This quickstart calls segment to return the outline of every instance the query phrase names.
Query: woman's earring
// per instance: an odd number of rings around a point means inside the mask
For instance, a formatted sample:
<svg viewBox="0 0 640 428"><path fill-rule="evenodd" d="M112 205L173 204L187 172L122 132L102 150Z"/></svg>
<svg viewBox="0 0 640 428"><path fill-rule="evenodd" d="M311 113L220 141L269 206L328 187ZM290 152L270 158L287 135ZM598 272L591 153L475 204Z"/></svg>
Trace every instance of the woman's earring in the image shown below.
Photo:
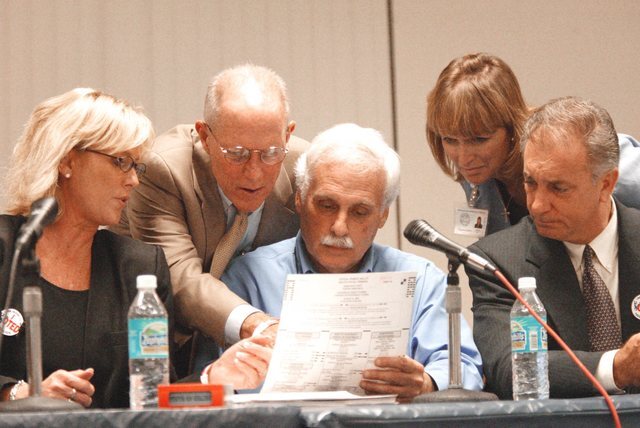
<svg viewBox="0 0 640 428"><path fill-rule="evenodd" d="M67 173L63 176L68 179L71 177L71 173Z"/></svg>

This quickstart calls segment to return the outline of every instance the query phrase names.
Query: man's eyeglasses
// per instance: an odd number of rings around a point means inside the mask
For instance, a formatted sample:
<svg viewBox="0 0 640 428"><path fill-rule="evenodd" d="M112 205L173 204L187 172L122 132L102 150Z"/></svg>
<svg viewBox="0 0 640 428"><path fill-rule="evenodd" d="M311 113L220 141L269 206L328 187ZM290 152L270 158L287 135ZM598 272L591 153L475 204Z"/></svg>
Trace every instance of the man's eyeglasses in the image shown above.
<svg viewBox="0 0 640 428"><path fill-rule="evenodd" d="M288 149L284 147L280 147L272 146L266 149L261 150L257 149L249 149L242 146L238 146L226 148L221 147L213 135L210 127L207 125L210 134L213 138L218 146L224 157L230 164L241 165L247 162L250 158L252 153L255 152L259 153L262 162L268 165L274 165L282 161L285 157L288 151Z"/></svg>
<svg viewBox="0 0 640 428"><path fill-rule="evenodd" d="M90 152L106 156L111 158L114 165L118 167L122 172L128 172L133 168L138 176L142 175L146 170L146 165L141 163L137 163L132 157L128 155L124 156L114 156L109 154L94 150L88 149L82 149L83 151Z"/></svg>
<svg viewBox="0 0 640 428"><path fill-rule="evenodd" d="M219 148L226 160L233 164L240 165L246 163L250 158L252 152L257 152L260 154L260 158L262 162L268 165L273 165L282 161L285 157L288 149L281 147L272 146L264 150L254 149L249 149L239 146L228 148L223 148L218 145Z"/></svg>

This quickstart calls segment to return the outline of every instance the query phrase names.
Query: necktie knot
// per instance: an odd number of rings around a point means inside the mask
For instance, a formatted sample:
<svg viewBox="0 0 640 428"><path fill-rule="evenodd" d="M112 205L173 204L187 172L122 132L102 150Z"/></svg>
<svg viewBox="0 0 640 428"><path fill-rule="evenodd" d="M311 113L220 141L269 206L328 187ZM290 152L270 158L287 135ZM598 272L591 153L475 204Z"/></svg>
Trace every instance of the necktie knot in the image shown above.
<svg viewBox="0 0 640 428"><path fill-rule="evenodd" d="M595 255L595 253L592 248L588 245L586 245L584 249L582 260L583 264L585 270L588 269L594 268L593 262L593 258Z"/></svg>

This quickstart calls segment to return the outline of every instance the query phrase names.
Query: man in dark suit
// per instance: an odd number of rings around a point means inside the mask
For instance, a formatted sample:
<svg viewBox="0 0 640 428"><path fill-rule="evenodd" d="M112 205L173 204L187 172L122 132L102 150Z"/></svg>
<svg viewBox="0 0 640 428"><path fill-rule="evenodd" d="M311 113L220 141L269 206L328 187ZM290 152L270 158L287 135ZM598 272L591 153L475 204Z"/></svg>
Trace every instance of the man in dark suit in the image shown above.
<svg viewBox="0 0 640 428"><path fill-rule="evenodd" d="M514 285L520 277L536 277L537 292L547 311L548 321L608 391L618 393L640 385L640 301L640 212L620 204L611 196L618 177L619 150L616 133L610 117L604 109L588 101L570 97L552 101L536 110L526 124L521 141L524 159L524 178L529 216L513 227L485 238L471 247L472 251L492 261ZM474 337L482 356L488 389L506 399L512 398L512 370L509 314L515 299L495 278L468 270L473 295ZM551 397L577 397L597 394L596 390L553 339L549 336L549 377ZM598 300L594 305L591 295L593 284L598 284Z"/></svg>
<svg viewBox="0 0 640 428"><path fill-rule="evenodd" d="M142 158L148 170L126 206L130 232L133 237L160 246L164 249L170 269L176 312L177 329L187 332L193 329L213 338L220 344L229 344L251 335L257 326L268 327L270 317L248 305L217 279L227 262L216 268L213 261L222 237L229 231L240 213L247 214L246 229L237 245L231 251L234 255L293 236L297 233L299 222L294 210L293 165L309 143L292 136L296 123L289 120L289 106L284 82L276 73L264 67L245 65L221 71L210 83L205 101L203 120L196 121L195 126L179 125L156 139L150 152ZM177 334L176 341L184 344L189 335Z"/></svg>

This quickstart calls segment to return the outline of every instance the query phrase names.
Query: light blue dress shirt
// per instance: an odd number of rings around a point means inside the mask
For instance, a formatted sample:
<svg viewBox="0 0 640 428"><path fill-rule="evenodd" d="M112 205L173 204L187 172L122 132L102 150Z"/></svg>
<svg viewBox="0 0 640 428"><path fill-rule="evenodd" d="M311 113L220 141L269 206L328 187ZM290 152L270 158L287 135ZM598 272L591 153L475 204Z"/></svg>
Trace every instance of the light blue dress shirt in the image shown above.
<svg viewBox="0 0 640 428"><path fill-rule="evenodd" d="M640 143L631 136L624 134L618 134L620 151L619 170L619 178L614 191L614 196L626 206L640 209ZM487 209L489 213L486 236L511 226L507 217L503 214L504 206L496 180L491 179L478 186L479 195L474 208ZM467 200L471 198L472 186L464 180L461 184L465 192Z"/></svg>
<svg viewBox="0 0 640 428"><path fill-rule="evenodd" d="M260 222L262 213L264 206L264 201L258 209L250 213L247 218L247 229L243 238L235 252L234 257L239 254L250 251L254 240L255 240ZM225 230L228 231L234 221L237 210L228 197L224 193L220 187L218 187L219 193L221 197L225 214L226 225Z"/></svg>
<svg viewBox="0 0 640 428"><path fill-rule="evenodd" d="M417 281L412 312L412 323L407 354L424 365L426 371L433 379L440 390L447 389L449 380L448 359L448 317L445 311L444 301L446 284L446 278L443 272L426 259L385 246L374 244L365 255L359 272L377 272L406 271L417 272ZM287 274L315 273L299 232L297 237L259 248L233 260L221 279L230 289L255 307L277 317L281 313L284 286ZM473 340L471 332L463 318L461 324L461 352L463 388L477 390L482 389L482 368L480 355Z"/></svg>
<svg viewBox="0 0 640 428"><path fill-rule="evenodd" d="M623 134L618 134L620 151L619 168L619 177L613 195L623 204L629 207L640 209L640 143L631 136Z"/></svg>

